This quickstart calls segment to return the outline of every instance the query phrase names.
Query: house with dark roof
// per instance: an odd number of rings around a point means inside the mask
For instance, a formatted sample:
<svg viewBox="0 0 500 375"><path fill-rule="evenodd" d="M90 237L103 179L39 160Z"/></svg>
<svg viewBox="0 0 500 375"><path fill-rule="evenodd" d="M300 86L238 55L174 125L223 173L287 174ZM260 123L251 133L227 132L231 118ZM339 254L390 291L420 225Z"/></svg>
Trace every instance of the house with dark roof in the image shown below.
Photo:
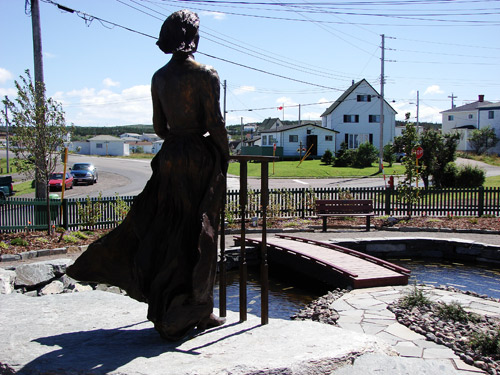
<svg viewBox="0 0 500 375"><path fill-rule="evenodd" d="M494 103L484 100L484 95L479 95L477 101L470 103L441 112L442 116L442 133L459 132L461 137L457 150L462 151L470 151L471 147L468 140L473 130L484 128L488 126L495 129L497 135L500 139L500 102ZM487 152L500 153L500 145L495 146Z"/></svg>
<svg viewBox="0 0 500 375"><path fill-rule="evenodd" d="M283 158L292 159L298 158L308 152L311 158L318 158L322 156L327 149L334 152L335 140L337 131L320 126L313 123L303 123L303 124L271 126L269 129L260 131L260 136L254 138L249 142L252 146L243 148L242 155L265 155L269 156L273 155L273 149L276 147L275 155Z"/></svg>
<svg viewBox="0 0 500 375"><path fill-rule="evenodd" d="M381 100L379 93L363 78L360 82L355 82L321 115L323 127L334 130L338 133L334 151L339 150L341 142L345 142L349 148L357 148L361 143L369 142L380 149L380 136L381 128L380 124ZM383 145L393 141L395 134L395 118L396 112L387 101L383 100Z"/></svg>

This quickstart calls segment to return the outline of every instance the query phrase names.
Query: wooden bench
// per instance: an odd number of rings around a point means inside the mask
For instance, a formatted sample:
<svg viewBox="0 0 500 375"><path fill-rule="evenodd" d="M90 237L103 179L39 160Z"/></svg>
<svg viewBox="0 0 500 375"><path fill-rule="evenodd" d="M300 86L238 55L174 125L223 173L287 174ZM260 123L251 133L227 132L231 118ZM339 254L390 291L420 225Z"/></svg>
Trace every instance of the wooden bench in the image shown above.
<svg viewBox="0 0 500 375"><path fill-rule="evenodd" d="M366 216L366 230L370 232L370 219L374 214L372 200L354 200L350 199L348 200L316 200L315 204L316 210L316 215L323 218L323 232L327 232L327 216Z"/></svg>

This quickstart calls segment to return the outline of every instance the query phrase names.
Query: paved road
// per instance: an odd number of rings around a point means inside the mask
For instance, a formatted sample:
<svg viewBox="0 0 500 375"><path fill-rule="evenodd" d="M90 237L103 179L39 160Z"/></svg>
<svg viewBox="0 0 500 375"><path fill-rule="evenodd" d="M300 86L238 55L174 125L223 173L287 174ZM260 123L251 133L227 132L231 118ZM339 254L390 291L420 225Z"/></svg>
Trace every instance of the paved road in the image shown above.
<svg viewBox="0 0 500 375"><path fill-rule="evenodd" d="M99 173L99 179L97 184L89 186L77 186L73 189L65 192L65 197L84 197L88 195L92 197L97 196L101 191L103 196L113 196L116 192L120 195L136 195L141 192L151 175L150 160L117 158L109 158L71 154L69 158L69 165L78 162L88 161L93 163L97 166ZM386 183L382 177L363 177L361 178L320 178L316 179L288 178L270 178L269 183L270 189L294 188L330 188L377 187L384 187ZM467 164L476 165L485 169L488 177L500 175L500 168L472 160L458 158L456 164ZM227 186L229 190L238 190L240 185L239 176L228 176ZM260 189L261 180L257 178L248 178L248 187L254 189ZM5 150L0 150L0 157L5 157Z"/></svg>

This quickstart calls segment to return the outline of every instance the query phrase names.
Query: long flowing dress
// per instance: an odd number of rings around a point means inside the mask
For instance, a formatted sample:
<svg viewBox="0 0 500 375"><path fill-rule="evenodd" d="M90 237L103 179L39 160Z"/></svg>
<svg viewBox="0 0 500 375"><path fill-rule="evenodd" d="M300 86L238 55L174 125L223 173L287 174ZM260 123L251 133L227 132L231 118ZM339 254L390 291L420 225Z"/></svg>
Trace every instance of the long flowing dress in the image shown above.
<svg viewBox="0 0 500 375"><path fill-rule="evenodd" d="M122 287L132 298L148 303L148 318L163 337L170 340L177 340L210 316L213 309L213 290L215 279L217 255L217 231L224 190L228 156L227 136L219 106L219 79L215 70L194 61L191 55L175 54L169 63L155 73L152 80L153 122L156 133L164 139L163 147L151 162L153 172L142 193L138 195L123 223L88 248L68 270L68 274L75 279L105 283Z"/></svg>

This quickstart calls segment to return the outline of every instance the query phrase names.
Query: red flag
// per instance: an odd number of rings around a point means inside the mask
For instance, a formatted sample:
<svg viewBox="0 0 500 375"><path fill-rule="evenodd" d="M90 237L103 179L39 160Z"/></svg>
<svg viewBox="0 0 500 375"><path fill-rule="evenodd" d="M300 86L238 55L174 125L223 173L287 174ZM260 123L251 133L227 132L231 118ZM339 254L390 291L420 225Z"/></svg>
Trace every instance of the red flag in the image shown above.
<svg viewBox="0 0 500 375"><path fill-rule="evenodd" d="M278 110L283 110L283 106L281 106L276 109Z"/></svg>

